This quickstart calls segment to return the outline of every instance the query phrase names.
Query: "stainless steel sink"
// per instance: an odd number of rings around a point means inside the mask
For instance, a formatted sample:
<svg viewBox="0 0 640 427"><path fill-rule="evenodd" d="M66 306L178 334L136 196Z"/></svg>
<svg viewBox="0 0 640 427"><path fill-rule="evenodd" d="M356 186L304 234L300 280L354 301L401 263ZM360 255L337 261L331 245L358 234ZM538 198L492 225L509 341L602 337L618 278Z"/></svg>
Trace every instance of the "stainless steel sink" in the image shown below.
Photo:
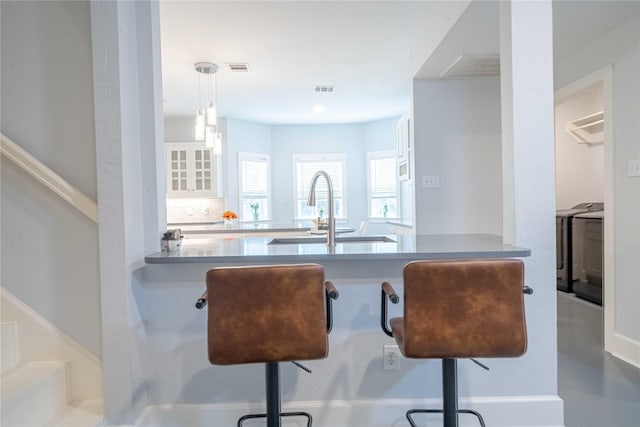
<svg viewBox="0 0 640 427"><path fill-rule="evenodd" d="M325 236L318 237L318 236L301 236L297 237L273 238L268 244L270 245L287 244L326 244L327 240ZM335 238L337 243L385 243L394 242L396 241L386 236L340 236Z"/></svg>

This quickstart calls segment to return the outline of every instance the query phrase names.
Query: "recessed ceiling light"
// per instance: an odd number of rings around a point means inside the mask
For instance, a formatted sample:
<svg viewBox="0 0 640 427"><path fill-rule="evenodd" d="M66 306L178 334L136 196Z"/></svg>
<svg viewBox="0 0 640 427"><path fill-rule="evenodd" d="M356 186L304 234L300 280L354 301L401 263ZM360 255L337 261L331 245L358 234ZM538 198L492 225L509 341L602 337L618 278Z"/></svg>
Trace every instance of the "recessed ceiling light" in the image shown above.
<svg viewBox="0 0 640 427"><path fill-rule="evenodd" d="M324 111L325 109L326 108L322 105L317 105L313 107L313 111L316 113L320 113Z"/></svg>

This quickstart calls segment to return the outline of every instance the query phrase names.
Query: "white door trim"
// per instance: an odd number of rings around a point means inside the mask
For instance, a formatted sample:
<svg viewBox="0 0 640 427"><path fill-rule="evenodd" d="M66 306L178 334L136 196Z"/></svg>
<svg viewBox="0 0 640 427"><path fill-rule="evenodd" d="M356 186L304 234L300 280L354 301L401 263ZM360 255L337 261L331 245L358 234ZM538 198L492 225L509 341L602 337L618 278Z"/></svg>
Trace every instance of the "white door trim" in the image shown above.
<svg viewBox="0 0 640 427"><path fill-rule="evenodd" d="M604 199L605 209L604 232L603 290L604 330L604 350L618 357L629 360L619 355L627 353L620 349L629 346L620 342L620 335L616 333L615 326L616 299L615 262L615 235L614 170L614 134L613 127L614 119L612 81L613 67L609 65L574 82L560 89L555 92L554 101L556 106L582 94L587 91L599 85L603 85L603 99L605 115L604 138Z"/></svg>

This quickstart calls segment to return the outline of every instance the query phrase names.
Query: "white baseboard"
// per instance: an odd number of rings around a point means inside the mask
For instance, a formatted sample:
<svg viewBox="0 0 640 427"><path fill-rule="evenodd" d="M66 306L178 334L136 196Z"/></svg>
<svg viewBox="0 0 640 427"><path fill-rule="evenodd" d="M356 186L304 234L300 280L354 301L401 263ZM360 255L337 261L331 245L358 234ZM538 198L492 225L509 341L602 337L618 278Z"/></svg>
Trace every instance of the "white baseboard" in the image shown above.
<svg viewBox="0 0 640 427"><path fill-rule="evenodd" d="M618 333L614 333L608 344L610 344L606 350L616 357L640 369L640 342L631 339Z"/></svg>
<svg viewBox="0 0 640 427"><path fill-rule="evenodd" d="M39 361L69 361L69 385L70 391L69 398L73 402L102 399L102 362L77 342L54 326L47 320L5 289L0 287L0 297L2 308L1 318L2 322L16 322L20 362Z"/></svg>
<svg viewBox="0 0 640 427"><path fill-rule="evenodd" d="M283 402L282 411L305 411L312 414L314 427L403 427L408 425L404 414L410 408L438 408L442 404L439 399L414 400L406 399L384 399L386 400L328 401L309 401ZM460 399L459 408L475 409L481 413L487 425L494 427L563 427L563 402L558 396L530 396L500 397ZM264 412L264 407L242 403L230 403L226 404L196 405L154 405L147 407L135 425L137 427L173 427L178 426L201 427L226 427L236 425L238 417L249 413ZM477 419L471 415L460 415L460 427L478 427ZM304 418L283 420L283 427L304 427ZM432 422L439 420L438 415L430 415ZM246 422L247 427L262 424ZM418 420L421 415L415 415ZM427 415L422 415L426 421Z"/></svg>

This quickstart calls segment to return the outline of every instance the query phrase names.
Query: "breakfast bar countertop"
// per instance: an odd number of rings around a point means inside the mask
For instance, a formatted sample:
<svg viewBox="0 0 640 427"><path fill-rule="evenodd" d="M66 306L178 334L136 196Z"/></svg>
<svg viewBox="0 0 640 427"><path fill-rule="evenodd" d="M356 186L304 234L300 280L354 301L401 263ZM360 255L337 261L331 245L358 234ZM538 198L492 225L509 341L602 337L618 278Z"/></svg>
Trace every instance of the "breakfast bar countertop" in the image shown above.
<svg viewBox="0 0 640 427"><path fill-rule="evenodd" d="M257 233L267 231L273 232L308 231L312 228L305 224L275 224L271 222L237 222L231 227L225 227L224 221L212 221L212 222L169 224L170 228L179 228L185 234L214 233L226 234L239 233Z"/></svg>
<svg viewBox="0 0 640 427"><path fill-rule="evenodd" d="M485 234L412 235L412 234L386 236L393 241L356 242L338 243L332 252L324 243L282 244L269 244L271 237L255 237L220 239L203 238L185 240L182 248L177 252L158 252L145 257L146 264L224 263L237 263L241 262L262 263L346 261L369 261L400 260L409 261L423 259L449 259L515 257L528 257L532 251L525 248L504 244L500 236Z"/></svg>

